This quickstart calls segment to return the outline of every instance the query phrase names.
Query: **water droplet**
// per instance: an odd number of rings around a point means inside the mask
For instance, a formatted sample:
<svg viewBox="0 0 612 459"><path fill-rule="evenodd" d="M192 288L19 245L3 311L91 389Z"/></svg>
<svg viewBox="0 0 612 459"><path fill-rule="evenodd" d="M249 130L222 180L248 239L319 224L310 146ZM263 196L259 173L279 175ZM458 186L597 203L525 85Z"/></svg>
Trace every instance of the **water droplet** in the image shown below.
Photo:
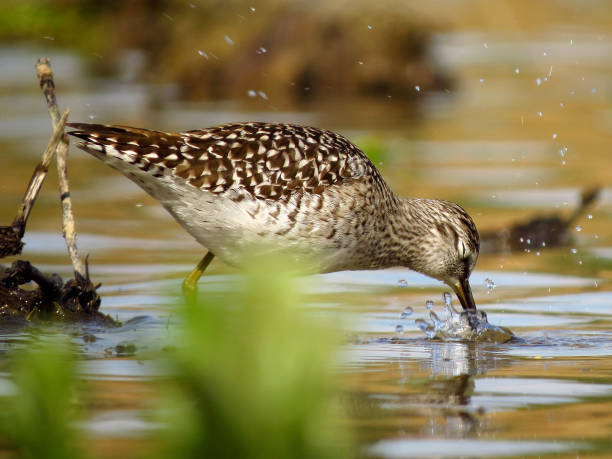
<svg viewBox="0 0 612 459"><path fill-rule="evenodd" d="M578 262L579 265L582 265L583 263L582 259L581 261L580 259Z"/></svg>
<svg viewBox="0 0 612 459"><path fill-rule="evenodd" d="M421 89L419 85L416 85L415 88L416 91L419 92L420 92Z"/></svg>
<svg viewBox="0 0 612 459"><path fill-rule="evenodd" d="M562 166L565 166L566 165L566 161L564 159L561 163Z"/></svg>
<svg viewBox="0 0 612 459"><path fill-rule="evenodd" d="M364 62L360 60L359 62L358 60L358 64L360 65L363 65L364 63Z"/></svg>
<svg viewBox="0 0 612 459"><path fill-rule="evenodd" d="M401 319L405 319L410 316L413 312L413 308L411 307L407 307L401 312L400 317Z"/></svg>
<svg viewBox="0 0 612 459"><path fill-rule="evenodd" d="M524 238L522 237L520 237L519 240L522 244L524 242Z"/></svg>
<svg viewBox="0 0 612 459"><path fill-rule="evenodd" d="M575 228L577 232L578 232L582 231L582 227L579 225L578 224Z"/></svg>
<svg viewBox="0 0 612 459"><path fill-rule="evenodd" d="M577 253L577 249L573 248L570 249L571 253L575 254Z"/></svg>
<svg viewBox="0 0 612 459"><path fill-rule="evenodd" d="M518 74L516 75L520 74L520 70L519 68L515 68L514 72L516 73L514 74Z"/></svg>
<svg viewBox="0 0 612 459"><path fill-rule="evenodd" d="M546 247L546 242L543 241L541 244L542 247Z"/></svg>
<svg viewBox="0 0 612 459"><path fill-rule="evenodd" d="M564 108L563 107L565 106L563 102L561 102L560 105L560 107Z"/></svg>
<svg viewBox="0 0 612 459"><path fill-rule="evenodd" d="M526 242L529 246L531 243L531 239L528 238L526 241Z"/></svg>
<svg viewBox="0 0 612 459"><path fill-rule="evenodd" d="M255 90L248 90L247 93L248 96L252 98L256 97L257 94Z"/></svg>
<svg viewBox="0 0 612 459"><path fill-rule="evenodd" d="M485 81L485 79L483 78L481 78L479 79L480 83L484 83Z"/></svg>
<svg viewBox="0 0 612 459"><path fill-rule="evenodd" d="M540 252L538 250L536 253L536 256L540 256Z"/></svg>
<svg viewBox="0 0 612 459"><path fill-rule="evenodd" d="M598 285L598 282L596 281L594 281L594 285L597 289Z"/></svg>
<svg viewBox="0 0 612 459"><path fill-rule="evenodd" d="M537 113L538 117L542 117L543 116L543 112L540 111Z"/></svg>
<svg viewBox="0 0 612 459"><path fill-rule="evenodd" d="M252 12L255 12L256 10L256 8L252 6L250 8L249 6L249 10Z"/></svg>
<svg viewBox="0 0 612 459"><path fill-rule="evenodd" d="M426 303L426 309L429 310L433 309L434 307L434 302L431 300L427 300Z"/></svg>
<svg viewBox="0 0 612 459"><path fill-rule="evenodd" d="M593 219L593 215L592 214L588 214L587 217L588 221L589 220Z"/></svg>
<svg viewBox="0 0 612 459"><path fill-rule="evenodd" d="M265 47L261 47L255 52L258 54L263 54L267 53L267 49Z"/></svg>
<svg viewBox="0 0 612 459"><path fill-rule="evenodd" d="M268 100L268 97L266 93L262 91L258 91L257 93L262 99L267 100Z"/></svg>
<svg viewBox="0 0 612 459"><path fill-rule="evenodd" d="M209 59L209 55L204 51L200 50L198 50L198 54L208 60Z"/></svg>
<svg viewBox="0 0 612 459"><path fill-rule="evenodd" d="M96 115L89 115L88 118L92 120L96 118Z"/></svg>
<svg viewBox="0 0 612 459"><path fill-rule="evenodd" d="M452 306L452 295L448 292L444 292L443 297L445 305L445 306L450 307Z"/></svg>
<svg viewBox="0 0 612 459"><path fill-rule="evenodd" d="M537 77L536 80L536 85L539 86L542 84L542 79L539 77Z"/></svg>
<svg viewBox="0 0 612 459"><path fill-rule="evenodd" d="M230 45L234 45L234 41L227 35L224 35L224 39L226 43Z"/></svg>
<svg viewBox="0 0 612 459"><path fill-rule="evenodd" d="M545 50L542 54L543 56L547 56L547 52Z"/></svg>
<svg viewBox="0 0 612 459"><path fill-rule="evenodd" d="M403 325L396 325L395 329L396 333L401 334L403 333L404 329Z"/></svg>
<svg viewBox="0 0 612 459"><path fill-rule="evenodd" d="M141 203L137 203L136 202L135 207L139 208L143 207L143 204Z"/></svg>
<svg viewBox="0 0 612 459"><path fill-rule="evenodd" d="M398 286L401 288L406 288L408 286L408 282L404 279L401 279L397 281Z"/></svg>
<svg viewBox="0 0 612 459"><path fill-rule="evenodd" d="M373 28L373 26L371 25L367 25L367 28L370 30L374 29Z"/></svg>
<svg viewBox="0 0 612 459"><path fill-rule="evenodd" d="M552 138L555 139L557 138L557 133L553 133Z"/></svg>
<svg viewBox="0 0 612 459"><path fill-rule="evenodd" d="M495 282L490 278L487 277L485 280L485 284L488 290L488 292L491 292L496 286Z"/></svg>
<svg viewBox="0 0 612 459"><path fill-rule="evenodd" d="M597 234L595 234L594 237L595 239L599 239L599 235Z"/></svg>

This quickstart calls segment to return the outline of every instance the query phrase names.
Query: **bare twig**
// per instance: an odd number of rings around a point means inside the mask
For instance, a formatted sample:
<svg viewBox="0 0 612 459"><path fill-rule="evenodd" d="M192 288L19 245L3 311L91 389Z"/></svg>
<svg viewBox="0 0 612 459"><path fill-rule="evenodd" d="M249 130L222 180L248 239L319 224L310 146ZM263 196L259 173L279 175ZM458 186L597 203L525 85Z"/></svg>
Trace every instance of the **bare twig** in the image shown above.
<svg viewBox="0 0 612 459"><path fill-rule="evenodd" d="M37 165L34 171L29 183L21 205L13 222L12 226L19 238L22 238L25 232L26 223L37 196L41 188L58 145L64 134L64 124L70 111L67 110L61 118L45 151L42 156L41 162Z"/></svg>
<svg viewBox="0 0 612 459"><path fill-rule="evenodd" d="M73 215L67 173L68 140L66 135L62 135L57 148L57 163L63 219L62 218L64 236L75 273L86 279L87 274L83 263L79 257L76 242L76 232L75 223ZM41 58L37 61L36 68L41 88L46 99L50 115L55 129L57 129L60 124L61 119L54 92L55 86L49 60L46 58Z"/></svg>
<svg viewBox="0 0 612 459"><path fill-rule="evenodd" d="M67 110L62 117L58 119L57 125L39 164L36 167L32 175L23 199L15 218L10 226L4 226L0 227L0 258L20 254L23 246L22 237L23 239L28 218L45 179L54 154L64 134L64 127L69 111Z"/></svg>

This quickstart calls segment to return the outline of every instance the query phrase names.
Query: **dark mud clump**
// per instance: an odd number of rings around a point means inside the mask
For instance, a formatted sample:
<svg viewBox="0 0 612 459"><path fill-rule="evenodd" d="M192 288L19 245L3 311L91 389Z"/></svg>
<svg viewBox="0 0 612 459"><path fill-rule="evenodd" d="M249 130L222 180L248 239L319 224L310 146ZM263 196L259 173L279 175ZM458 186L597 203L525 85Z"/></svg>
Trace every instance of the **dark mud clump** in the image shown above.
<svg viewBox="0 0 612 459"><path fill-rule="evenodd" d="M537 216L525 222L518 222L510 227L497 230L486 231L480 234L481 243L480 253L504 253L537 250L545 247L549 248L567 246L572 242L571 229L576 219L588 209L598 198L601 188L597 186L592 188L586 189L582 192L580 205L569 217L565 218L559 215Z"/></svg>
<svg viewBox="0 0 612 459"><path fill-rule="evenodd" d="M92 322L107 326L115 326L119 324L109 316L99 312L101 300L97 292L98 285L93 285L89 278L76 274L75 278L64 281L58 274L45 275L27 261L17 260L9 268L0 266L0 321L9 322L51 321L72 323L77 322Z"/></svg>

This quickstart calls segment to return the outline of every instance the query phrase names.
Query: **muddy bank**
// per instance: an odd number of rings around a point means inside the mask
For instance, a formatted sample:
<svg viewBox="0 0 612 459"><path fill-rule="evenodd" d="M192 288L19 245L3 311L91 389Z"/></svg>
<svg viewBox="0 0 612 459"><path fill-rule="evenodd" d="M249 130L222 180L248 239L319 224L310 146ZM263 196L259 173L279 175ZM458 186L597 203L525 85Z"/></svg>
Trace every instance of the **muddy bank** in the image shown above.
<svg viewBox="0 0 612 459"><path fill-rule="evenodd" d="M88 278L83 278L77 274L75 278L65 281L57 274L45 275L27 261L17 260L9 267L0 266L0 321L45 321L50 320L62 322L92 322L107 326L117 326L116 322L109 316L99 312L101 300L96 290L100 285L93 285Z"/></svg>
<svg viewBox="0 0 612 459"><path fill-rule="evenodd" d="M0 32L0 40L27 40L34 36L47 36L55 46L80 51L88 63L93 76L109 75L155 83L171 84L178 89L178 97L185 100L238 100L268 103L278 108L297 106L313 102L330 104L348 98L367 98L386 101L390 98L413 107L419 100L419 91L452 89L452 77L437 63L432 53L431 39L435 25L415 16L413 10L400 4L374 4L370 2L331 4L322 1L291 3L267 0L251 5L244 3L194 2L71 2L52 0L42 4L32 3L15 8L0 9L11 25ZM22 19L32 15L50 18L36 34L36 25Z"/></svg>

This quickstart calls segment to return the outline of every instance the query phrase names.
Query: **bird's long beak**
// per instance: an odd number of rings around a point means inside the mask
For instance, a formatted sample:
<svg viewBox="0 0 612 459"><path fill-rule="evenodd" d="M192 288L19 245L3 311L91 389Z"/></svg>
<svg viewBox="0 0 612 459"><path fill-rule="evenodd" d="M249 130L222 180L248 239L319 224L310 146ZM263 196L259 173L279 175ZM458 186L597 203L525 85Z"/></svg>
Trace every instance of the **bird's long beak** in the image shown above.
<svg viewBox="0 0 612 459"><path fill-rule="evenodd" d="M461 280L457 283L451 285L456 294L464 310L470 310L475 311L476 309L475 301L474 301L469 281L467 278Z"/></svg>

